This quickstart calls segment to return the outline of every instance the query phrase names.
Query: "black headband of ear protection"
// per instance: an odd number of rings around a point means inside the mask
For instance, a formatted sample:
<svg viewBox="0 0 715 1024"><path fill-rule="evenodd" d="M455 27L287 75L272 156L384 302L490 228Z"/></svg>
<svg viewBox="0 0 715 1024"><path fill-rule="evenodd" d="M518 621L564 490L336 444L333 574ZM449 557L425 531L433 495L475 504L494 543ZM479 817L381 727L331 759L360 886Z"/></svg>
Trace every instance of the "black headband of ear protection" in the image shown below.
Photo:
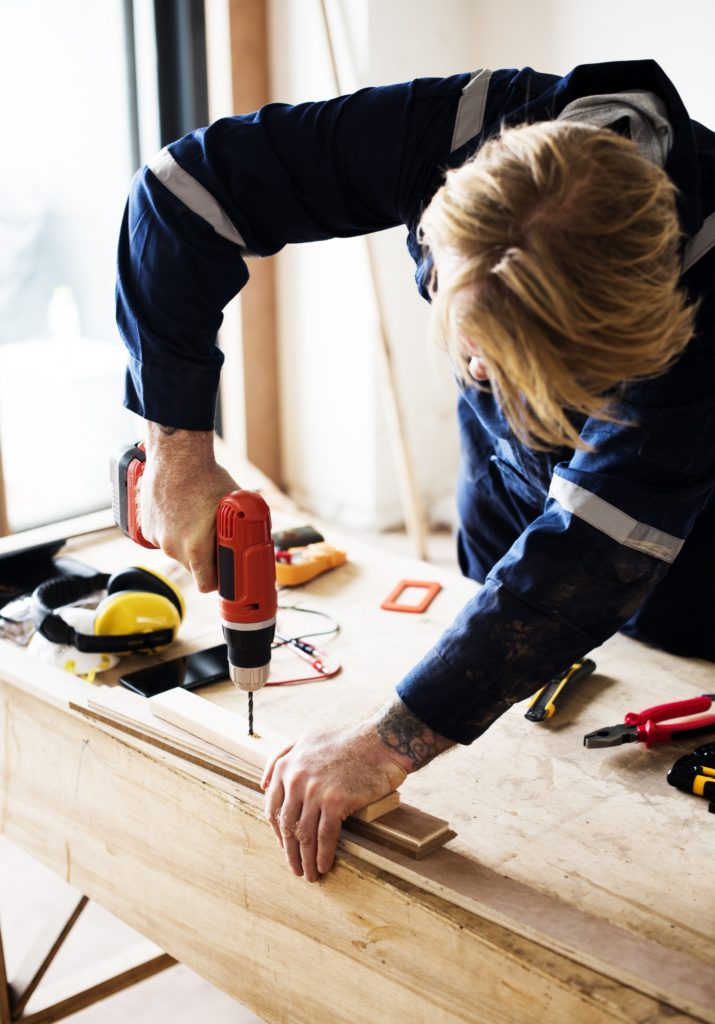
<svg viewBox="0 0 715 1024"><path fill-rule="evenodd" d="M54 643L72 646L82 652L91 653L124 653L167 645L173 640L174 632L170 627L148 632L117 635L91 635L78 632L58 615L54 614L55 609L79 600L107 587L111 575L102 572L89 577L69 576L50 579L38 586L32 595L31 608L33 623L37 631L47 639Z"/></svg>

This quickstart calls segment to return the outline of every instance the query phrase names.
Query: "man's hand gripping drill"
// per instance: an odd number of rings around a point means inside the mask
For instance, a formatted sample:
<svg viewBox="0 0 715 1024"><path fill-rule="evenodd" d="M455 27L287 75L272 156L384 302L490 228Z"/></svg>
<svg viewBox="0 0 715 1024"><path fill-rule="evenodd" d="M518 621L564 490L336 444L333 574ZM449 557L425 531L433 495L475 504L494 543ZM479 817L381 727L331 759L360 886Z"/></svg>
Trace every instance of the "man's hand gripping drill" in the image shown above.
<svg viewBox="0 0 715 1024"><path fill-rule="evenodd" d="M277 607L275 580L275 557L271 536L270 510L260 494L239 489L229 474L214 462L212 446L208 465L190 457L202 455L200 448L175 450L182 456L173 462L159 453L172 444L168 438L155 447L157 458L148 458L144 445L129 446L116 453L112 460L113 505L116 522L131 539L145 547L160 547L194 573L200 590L207 591L218 587L220 617L227 646L230 678L239 688L249 693L249 734L253 734L253 693L264 685L268 678ZM175 486L176 478L183 479L180 495ZM210 554L212 571L205 566ZM168 474L161 471L168 464Z"/></svg>

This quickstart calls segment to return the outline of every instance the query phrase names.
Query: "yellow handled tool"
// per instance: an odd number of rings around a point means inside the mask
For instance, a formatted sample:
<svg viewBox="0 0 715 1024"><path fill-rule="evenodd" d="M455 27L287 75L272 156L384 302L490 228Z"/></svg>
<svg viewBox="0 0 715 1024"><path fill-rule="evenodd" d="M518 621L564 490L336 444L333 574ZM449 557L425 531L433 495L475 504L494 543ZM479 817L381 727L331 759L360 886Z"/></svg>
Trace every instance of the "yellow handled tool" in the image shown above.
<svg viewBox="0 0 715 1024"><path fill-rule="evenodd" d="M553 678L535 694L525 714L526 718L531 721L543 721L551 717L555 713L557 700L566 686L586 677L595 671L596 665L593 660L586 658L572 664L567 671Z"/></svg>
<svg viewBox="0 0 715 1024"><path fill-rule="evenodd" d="M327 543L321 542L276 552L276 578L278 585L287 587L299 585L307 582L322 573L345 563L347 558L345 551L338 549Z"/></svg>

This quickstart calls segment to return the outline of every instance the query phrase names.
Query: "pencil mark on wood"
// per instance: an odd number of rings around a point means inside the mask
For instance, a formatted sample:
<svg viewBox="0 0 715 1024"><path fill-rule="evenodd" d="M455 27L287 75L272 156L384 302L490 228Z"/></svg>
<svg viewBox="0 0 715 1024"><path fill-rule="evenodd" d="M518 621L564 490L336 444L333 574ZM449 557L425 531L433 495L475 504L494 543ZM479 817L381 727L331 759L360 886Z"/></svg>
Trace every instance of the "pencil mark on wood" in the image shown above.
<svg viewBox="0 0 715 1024"><path fill-rule="evenodd" d="M82 741L82 746L81 748L77 766L77 770L73 795L74 799L77 799L78 794L83 760L85 752L88 747L90 742L89 738L84 738Z"/></svg>

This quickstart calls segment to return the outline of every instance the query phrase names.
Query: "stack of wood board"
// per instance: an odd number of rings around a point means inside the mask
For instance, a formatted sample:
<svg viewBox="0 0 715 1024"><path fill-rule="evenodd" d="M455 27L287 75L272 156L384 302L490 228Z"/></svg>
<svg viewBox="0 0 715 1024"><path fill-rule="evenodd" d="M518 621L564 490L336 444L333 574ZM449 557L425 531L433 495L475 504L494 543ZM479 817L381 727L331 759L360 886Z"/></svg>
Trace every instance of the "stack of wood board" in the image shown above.
<svg viewBox="0 0 715 1024"><path fill-rule="evenodd" d="M223 752L230 754L242 763L248 762L259 780L269 757L285 747L285 739L273 733L248 733L247 720L182 688L178 687L148 699L152 715L173 727L184 731L196 739L214 745ZM370 822L399 807L400 799L398 792L393 792L356 812L353 816L363 821Z"/></svg>
<svg viewBox="0 0 715 1024"><path fill-rule="evenodd" d="M249 760L240 758L179 728L161 720L152 714L148 700L121 687L111 686L97 686L85 706L71 705L86 716L109 725L170 752L177 753L184 758L259 791L259 775L254 764Z"/></svg>
<svg viewBox="0 0 715 1024"><path fill-rule="evenodd" d="M265 733L252 737L247 736L247 724L241 717L205 699L180 688L173 689L148 700L120 687L100 686L95 688L86 705L72 704L73 709L94 720L118 729L260 792L260 779L267 756L285 745L283 738ZM421 859L442 846L456 835L444 820L407 805L400 806L399 794L394 792L353 814L344 824L347 829L371 839L381 845L401 851L415 859Z"/></svg>

